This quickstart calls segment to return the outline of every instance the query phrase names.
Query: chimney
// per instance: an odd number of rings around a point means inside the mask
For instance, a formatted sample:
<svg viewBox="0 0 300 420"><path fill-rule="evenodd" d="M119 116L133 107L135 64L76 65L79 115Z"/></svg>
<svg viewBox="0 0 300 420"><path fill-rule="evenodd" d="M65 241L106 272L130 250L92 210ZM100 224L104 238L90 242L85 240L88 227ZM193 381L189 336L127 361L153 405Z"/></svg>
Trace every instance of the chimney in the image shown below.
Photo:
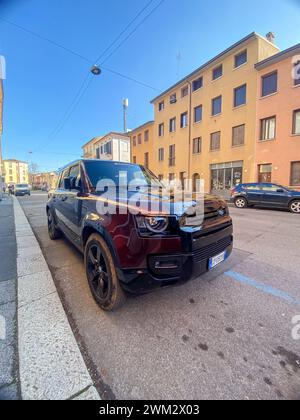
<svg viewBox="0 0 300 420"><path fill-rule="evenodd" d="M272 32L268 32L270 33L267 33L266 37L268 41L274 44L275 42L275 34Z"/></svg>

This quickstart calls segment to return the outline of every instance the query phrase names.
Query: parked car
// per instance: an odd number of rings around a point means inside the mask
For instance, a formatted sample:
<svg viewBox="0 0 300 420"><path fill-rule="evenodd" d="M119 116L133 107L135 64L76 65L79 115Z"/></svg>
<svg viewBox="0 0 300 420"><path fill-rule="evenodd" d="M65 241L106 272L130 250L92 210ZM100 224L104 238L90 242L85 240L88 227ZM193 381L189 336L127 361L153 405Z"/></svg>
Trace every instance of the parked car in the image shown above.
<svg viewBox="0 0 300 420"><path fill-rule="evenodd" d="M130 187L132 180L143 180L148 187L152 182L161 188L160 181L147 169L139 165L108 161L92 160L80 160L67 166L61 170L56 188L48 193L49 199L46 206L49 235L52 240L59 239L63 233L84 255L84 261L87 279L93 296L100 307L108 311L117 307L124 299L124 291L141 294L158 288L179 284L214 268L228 258L232 251L233 243L233 226L226 202L222 199L215 196L206 196L204 202L205 216L201 221L197 218L196 203L192 202L188 209L179 211L180 203L172 198L166 203L174 210L167 214L157 210L155 214L149 212L149 204L157 205L158 196L151 193L142 192L140 203L136 213L125 211L133 208L129 201L138 190ZM117 190L121 192L121 175L127 172L126 196L114 201L109 198L108 203L115 203L116 207L114 214L105 210L99 210L99 203L104 204L103 193L97 187L99 181L103 179L115 180Z"/></svg>
<svg viewBox="0 0 300 420"><path fill-rule="evenodd" d="M257 206L273 208L289 209L292 213L300 213L300 192L276 184L268 183L251 183L247 184L241 184L235 187L231 191L231 200L237 208L245 208L248 206Z"/></svg>
<svg viewBox="0 0 300 420"><path fill-rule="evenodd" d="M16 184L15 187L14 192L15 196L22 196L26 195L30 196L31 194L30 186L27 184Z"/></svg>

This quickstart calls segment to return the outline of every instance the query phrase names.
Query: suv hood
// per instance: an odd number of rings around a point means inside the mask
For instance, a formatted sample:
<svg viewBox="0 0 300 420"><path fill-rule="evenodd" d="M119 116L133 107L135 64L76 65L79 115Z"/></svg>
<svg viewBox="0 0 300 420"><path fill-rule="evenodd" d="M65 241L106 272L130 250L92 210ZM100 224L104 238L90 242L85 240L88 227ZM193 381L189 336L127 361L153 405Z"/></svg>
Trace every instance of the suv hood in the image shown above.
<svg viewBox="0 0 300 420"><path fill-rule="evenodd" d="M227 207L227 203L221 198L215 195L205 194L202 200L197 202L191 197L188 201L183 201L182 194L172 195L171 199L166 196L161 196L149 193L145 194L139 193L140 202L140 206L135 209L143 214L168 215L173 215L178 217L185 216L191 218L198 214L202 214L207 215L213 212L217 212L223 210L225 215ZM131 199L135 193L128 193L128 198Z"/></svg>

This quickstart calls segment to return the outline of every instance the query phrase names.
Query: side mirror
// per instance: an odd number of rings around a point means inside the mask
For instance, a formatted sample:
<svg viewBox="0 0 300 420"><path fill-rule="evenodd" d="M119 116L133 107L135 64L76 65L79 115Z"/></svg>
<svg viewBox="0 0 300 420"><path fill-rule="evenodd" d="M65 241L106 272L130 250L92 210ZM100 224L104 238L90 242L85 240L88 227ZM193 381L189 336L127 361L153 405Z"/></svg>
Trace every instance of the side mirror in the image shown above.
<svg viewBox="0 0 300 420"><path fill-rule="evenodd" d="M285 193L285 190L281 189L277 189L277 193Z"/></svg>

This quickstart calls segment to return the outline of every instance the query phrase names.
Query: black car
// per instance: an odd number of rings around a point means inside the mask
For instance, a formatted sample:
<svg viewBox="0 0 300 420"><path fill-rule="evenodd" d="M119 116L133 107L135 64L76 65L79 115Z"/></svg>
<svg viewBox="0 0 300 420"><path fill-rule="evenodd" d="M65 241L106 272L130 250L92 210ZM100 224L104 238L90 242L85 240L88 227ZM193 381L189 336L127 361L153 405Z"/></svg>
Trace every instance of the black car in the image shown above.
<svg viewBox="0 0 300 420"><path fill-rule="evenodd" d="M241 184L235 187L231 191L231 200L237 208L245 208L248 206L257 206L273 208L289 209L292 213L296 213L300 214L300 192L276 184L268 183L249 183L247 184Z"/></svg>
<svg viewBox="0 0 300 420"><path fill-rule="evenodd" d="M118 162L94 160L80 160L69 165L61 171L56 188L49 192L49 198L46 208L47 212L49 236L54 240L64 234L84 255L87 280L96 301L103 310L111 310L120 304L124 297L124 290L133 293L142 293L159 288L179 284L215 268L230 256L233 246L233 227L226 202L221 198L209 195L197 206L196 202L176 201L173 195L161 197L153 191L163 192L163 185L150 171L142 166ZM110 184L113 195L107 196ZM139 185L144 184L143 191Z"/></svg>

